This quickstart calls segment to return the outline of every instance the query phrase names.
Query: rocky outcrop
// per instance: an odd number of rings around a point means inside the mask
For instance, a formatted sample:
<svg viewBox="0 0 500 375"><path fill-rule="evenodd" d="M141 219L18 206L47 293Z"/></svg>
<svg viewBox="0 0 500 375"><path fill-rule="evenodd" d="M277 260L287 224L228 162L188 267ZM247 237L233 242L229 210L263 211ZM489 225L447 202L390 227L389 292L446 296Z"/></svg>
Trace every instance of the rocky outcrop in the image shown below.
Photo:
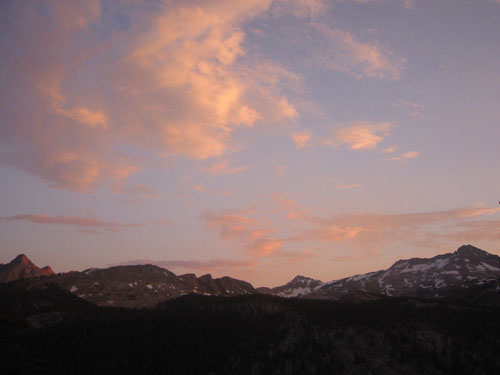
<svg viewBox="0 0 500 375"><path fill-rule="evenodd" d="M0 264L0 282L7 282L22 279L45 276L55 275L51 267L47 266L40 268L33 263L26 255L20 254L9 263L5 264Z"/></svg>

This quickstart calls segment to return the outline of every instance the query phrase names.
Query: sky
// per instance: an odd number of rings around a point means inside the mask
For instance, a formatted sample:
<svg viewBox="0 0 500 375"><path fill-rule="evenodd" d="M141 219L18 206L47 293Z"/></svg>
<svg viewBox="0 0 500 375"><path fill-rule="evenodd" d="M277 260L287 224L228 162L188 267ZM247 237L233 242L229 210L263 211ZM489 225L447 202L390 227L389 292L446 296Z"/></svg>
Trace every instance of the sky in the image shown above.
<svg viewBox="0 0 500 375"><path fill-rule="evenodd" d="M0 4L0 260L4 264L23 252L39 266L50 265L57 272L125 264L156 264L178 273L225 275L246 280L257 286L280 286L299 274L326 281L390 267L397 259L432 256L453 251L465 243L500 255L500 0L73 0L3 0Z"/></svg>

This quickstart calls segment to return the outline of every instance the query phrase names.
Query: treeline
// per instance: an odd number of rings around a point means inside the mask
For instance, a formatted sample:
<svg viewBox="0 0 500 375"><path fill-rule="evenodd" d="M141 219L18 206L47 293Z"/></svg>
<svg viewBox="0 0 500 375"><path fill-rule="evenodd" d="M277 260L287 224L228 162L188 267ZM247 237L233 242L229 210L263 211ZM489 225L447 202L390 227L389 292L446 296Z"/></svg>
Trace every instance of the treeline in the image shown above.
<svg viewBox="0 0 500 375"><path fill-rule="evenodd" d="M300 374L500 374L500 308L495 306L478 306L468 303L385 298L375 301L359 303L290 299L259 295L231 297L209 297L190 295L160 304L154 309L133 310L97 307L55 287L39 290L29 290L8 285L0 287L0 348L3 358L0 362L0 374L45 373L94 374L130 373L145 374L247 374L251 375Z"/></svg>

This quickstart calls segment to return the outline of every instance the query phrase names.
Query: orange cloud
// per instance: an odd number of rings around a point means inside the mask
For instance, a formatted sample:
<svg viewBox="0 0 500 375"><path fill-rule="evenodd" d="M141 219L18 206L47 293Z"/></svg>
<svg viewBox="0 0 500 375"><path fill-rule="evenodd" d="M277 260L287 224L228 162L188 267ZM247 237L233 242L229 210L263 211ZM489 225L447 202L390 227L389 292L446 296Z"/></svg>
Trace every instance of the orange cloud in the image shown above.
<svg viewBox="0 0 500 375"><path fill-rule="evenodd" d="M247 248L252 254L259 257L268 256L280 249L284 243L283 240L276 239L262 238L264 239L259 239L250 244Z"/></svg>
<svg viewBox="0 0 500 375"><path fill-rule="evenodd" d="M303 131L301 132L295 132L290 134L290 137L295 144L296 144L296 148L299 149L303 148L307 146L311 138L311 136L310 132Z"/></svg>
<svg viewBox="0 0 500 375"><path fill-rule="evenodd" d="M354 150L367 150L375 148L384 138L390 134L390 130L393 128L393 124L389 122L376 123L372 123L364 121L360 121L351 125L333 131L330 136L324 140L324 144L336 147L344 144Z"/></svg>

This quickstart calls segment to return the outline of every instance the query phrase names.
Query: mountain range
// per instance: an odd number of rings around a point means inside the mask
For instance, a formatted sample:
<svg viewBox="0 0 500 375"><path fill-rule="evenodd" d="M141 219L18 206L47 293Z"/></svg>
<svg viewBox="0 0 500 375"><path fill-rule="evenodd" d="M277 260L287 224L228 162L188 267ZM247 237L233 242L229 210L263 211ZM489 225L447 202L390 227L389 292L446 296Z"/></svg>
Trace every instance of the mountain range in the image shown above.
<svg viewBox="0 0 500 375"><path fill-rule="evenodd" d="M430 258L415 258L397 261L387 269L326 282L299 275L285 285L272 288L255 288L248 282L228 277L214 278L209 274L198 277L192 273L178 276L169 270L153 265L140 265L118 266L102 269L93 268L80 272L75 271L55 274L50 267L39 268L24 255L20 255L7 264L0 264L0 282L7 282L17 280L29 287L42 288L49 284L53 284L95 304L106 306L135 307L146 307L155 305L163 301L191 293L209 296L231 296L253 294L266 294L285 297L340 300L353 297L367 299L383 296L437 298L447 297L458 290L494 283L500 275L500 257L489 253L470 245L464 245L454 252L440 255Z"/></svg>

